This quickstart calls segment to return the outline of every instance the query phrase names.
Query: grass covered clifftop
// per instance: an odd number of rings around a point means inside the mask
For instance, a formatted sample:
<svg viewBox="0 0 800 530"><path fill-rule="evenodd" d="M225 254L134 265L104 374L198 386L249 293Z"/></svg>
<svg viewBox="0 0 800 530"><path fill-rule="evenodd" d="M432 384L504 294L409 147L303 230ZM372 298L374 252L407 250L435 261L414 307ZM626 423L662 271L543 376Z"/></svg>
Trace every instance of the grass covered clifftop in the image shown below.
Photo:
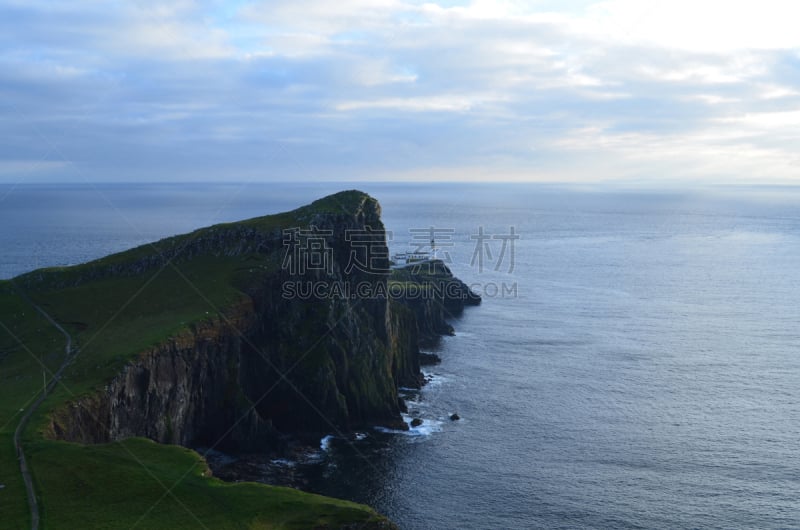
<svg viewBox="0 0 800 530"><path fill-rule="evenodd" d="M385 322L407 327L405 317L387 318L391 306L378 300L288 300L280 297L279 283L286 280L285 228L332 230L322 243L336 251L330 271L306 270L304 279L357 277L365 281L386 281L385 274L346 273L345 231L370 229L383 233L378 202L362 192L346 191L286 213L209 227L72 267L41 269L0 284L0 485L0 528L23 528L30 525L27 501L11 438L20 418L65 360L64 337L34 306L38 306L67 329L77 349L61 380L34 413L22 439L34 480L44 528L388 528L393 525L366 506L285 489L250 483L227 484L211 477L203 460L195 452L173 444L208 443L273 443L279 433L342 429L361 422L390 421L399 416L393 371L412 351Z"/></svg>
<svg viewBox="0 0 800 530"><path fill-rule="evenodd" d="M283 248L283 230L289 228L329 225L331 219L351 218L364 220L367 213L381 229L379 204L375 199L364 193L356 190L348 190L325 197L291 211L229 223L222 223L199 229L189 233L170 237L75 266L42 268L19 276L13 281L27 290L39 291L84 283L104 276L135 276L148 270L190 261L203 256L220 258L243 256L253 253L267 254Z"/></svg>

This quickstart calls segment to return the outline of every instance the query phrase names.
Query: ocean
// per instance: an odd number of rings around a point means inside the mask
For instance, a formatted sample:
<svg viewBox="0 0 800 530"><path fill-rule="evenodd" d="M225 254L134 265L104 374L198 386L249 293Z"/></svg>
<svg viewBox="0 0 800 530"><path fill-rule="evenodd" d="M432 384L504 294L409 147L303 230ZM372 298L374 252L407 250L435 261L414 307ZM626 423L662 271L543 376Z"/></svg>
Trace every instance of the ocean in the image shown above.
<svg viewBox="0 0 800 530"><path fill-rule="evenodd" d="M410 249L434 228L440 255L457 275L484 295L484 301L452 322L457 332L433 348L443 363L424 369L432 381L420 391L404 390L412 414L425 422L405 434L370 430L346 438L333 434L302 461L263 462L264 480L298 484L309 490L369 504L405 528L783 528L800 525L800 189L752 187L664 190L510 184L253 184L45 185L0 186L0 278L8 278L37 267L73 264L213 223L237 220L290 209L334 191L357 186L380 200L393 251ZM447 419L455 411L462 420Z"/></svg>

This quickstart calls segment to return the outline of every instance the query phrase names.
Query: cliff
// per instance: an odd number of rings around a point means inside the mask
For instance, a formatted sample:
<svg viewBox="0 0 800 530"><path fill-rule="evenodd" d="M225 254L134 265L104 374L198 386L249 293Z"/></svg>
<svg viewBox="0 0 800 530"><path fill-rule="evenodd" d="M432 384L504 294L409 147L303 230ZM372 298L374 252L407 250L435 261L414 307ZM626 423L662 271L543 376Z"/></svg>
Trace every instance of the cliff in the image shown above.
<svg viewBox="0 0 800 530"><path fill-rule="evenodd" d="M481 297L476 294L463 282L454 276L443 260L434 260L393 270L389 280L391 285L396 287L403 295L396 297L399 303L409 308L416 315L417 333L421 344L427 345L436 341L442 335L452 335L455 331L448 321L462 313L465 307L481 304Z"/></svg>
<svg viewBox="0 0 800 530"><path fill-rule="evenodd" d="M440 262L431 271L389 270L385 234L377 201L364 193L349 190L286 214L215 226L70 269L37 271L20 279L20 283L38 294L43 303L54 303L47 293L65 289L73 299L120 278L136 279L175 265L199 292L220 292L220 299L228 300L215 314L164 327L173 330L126 360L102 386L55 408L44 430L50 438L86 443L101 443L139 436L161 442L188 446L203 445L250 451L280 448L287 434L310 438L374 423L405 429L397 387L420 385L419 344L441 333L453 333L446 319L479 299ZM139 319L150 318L148 311L175 303L162 292L140 310ZM300 250L317 249L322 255L292 255L294 241L287 242L288 234L305 234ZM400 282L409 290L406 297L383 296L390 284ZM365 245L354 245L354 236L369 237L368 256L356 256ZM177 311L162 309L157 317L161 325ZM431 296L410 295L413 284ZM102 313L100 300L90 310ZM307 261L292 264L290 257Z"/></svg>

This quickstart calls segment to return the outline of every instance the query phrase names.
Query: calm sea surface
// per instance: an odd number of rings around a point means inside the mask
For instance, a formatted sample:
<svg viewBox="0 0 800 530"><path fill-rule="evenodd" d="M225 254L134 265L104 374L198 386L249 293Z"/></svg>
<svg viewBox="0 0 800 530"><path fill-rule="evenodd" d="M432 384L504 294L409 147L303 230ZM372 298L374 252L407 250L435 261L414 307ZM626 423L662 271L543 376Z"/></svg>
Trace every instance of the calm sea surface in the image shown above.
<svg viewBox="0 0 800 530"><path fill-rule="evenodd" d="M696 192L617 191L513 185L359 185L382 202L385 224L393 233L392 250L404 250L416 236L408 230L433 226L456 274L485 293L484 303L453 322L458 336L445 338L436 350L444 362L427 370L434 380L420 392L406 392L411 411L426 422L406 435L371 431L352 438L331 437L317 455L302 462L273 462L284 474L314 491L369 503L407 529L440 528L718 527L780 528L800 526L800 191L789 188L748 188ZM43 266L73 264L198 227L286 210L347 186L339 184L247 185L0 186L0 279ZM521 238L505 245L512 228ZM452 411L464 418L456 423L446 419ZM486 239L474 239L482 227Z"/></svg>

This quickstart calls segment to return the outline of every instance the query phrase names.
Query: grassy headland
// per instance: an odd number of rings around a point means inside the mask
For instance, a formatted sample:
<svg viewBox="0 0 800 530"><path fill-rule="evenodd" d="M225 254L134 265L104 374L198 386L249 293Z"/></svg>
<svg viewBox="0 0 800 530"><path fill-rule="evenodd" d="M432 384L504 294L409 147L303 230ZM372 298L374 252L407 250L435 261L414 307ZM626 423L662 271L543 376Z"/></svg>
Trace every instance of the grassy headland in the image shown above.
<svg viewBox="0 0 800 530"><path fill-rule="evenodd" d="M27 501L11 439L22 412L42 391L44 373L48 381L64 360L64 336L31 305L39 305L69 332L79 352L64 373L63 380L38 408L22 438L34 478L44 528L335 528L345 525L388 528L390 523L366 506L281 488L250 483L228 484L212 477L198 454L186 448L134 438L106 444L82 445L45 437L49 416L67 403L99 391L128 364L149 348L212 319L224 319L227 312L248 296L245 291L265 273L280 267L280 252L230 247L262 237L275 239L283 228L306 225L318 214L352 212L367 196L358 192L344 192L291 212L207 228L73 267L42 269L0 284L0 485L0 528L24 528L30 524Z"/></svg>

